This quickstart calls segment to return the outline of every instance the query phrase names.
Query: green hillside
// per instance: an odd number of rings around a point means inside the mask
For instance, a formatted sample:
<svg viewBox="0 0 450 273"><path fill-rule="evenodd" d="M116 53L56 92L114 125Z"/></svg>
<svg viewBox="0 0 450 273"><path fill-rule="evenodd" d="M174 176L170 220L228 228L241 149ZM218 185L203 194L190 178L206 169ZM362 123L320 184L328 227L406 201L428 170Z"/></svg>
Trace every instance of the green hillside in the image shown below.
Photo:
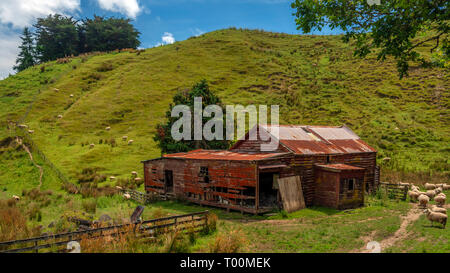
<svg viewBox="0 0 450 273"><path fill-rule="evenodd" d="M189 88L201 79L206 79L226 104L280 104L281 122L285 124L348 125L368 143L378 149L380 162L387 168L407 172L450 172L449 87L448 70L413 67L408 78L399 80L394 61L378 62L374 56L362 61L354 57L351 45L343 44L338 36L304 36L245 30L228 29L213 32L170 45L144 50L91 54L57 62L53 62L31 68L0 82L0 140L14 134L8 128L8 121L19 121L33 130L32 139L44 153L66 176L75 181L78 174L85 168L98 168L101 173L109 176L128 177L132 170L142 175L142 165L139 161L161 156L153 140L156 124L162 121L172 97L177 91ZM0 153L0 162L7 162L0 169L1 184L8 184L4 180L15 181L24 163L13 163L6 153ZM121 139L123 135L135 141L131 146ZM391 161L382 163L383 157L390 157ZM92 143L96 144L92 150L88 145ZM114 138L116 146L110 144ZM23 179L31 178L27 173ZM105 130L110 125L111 131Z"/></svg>

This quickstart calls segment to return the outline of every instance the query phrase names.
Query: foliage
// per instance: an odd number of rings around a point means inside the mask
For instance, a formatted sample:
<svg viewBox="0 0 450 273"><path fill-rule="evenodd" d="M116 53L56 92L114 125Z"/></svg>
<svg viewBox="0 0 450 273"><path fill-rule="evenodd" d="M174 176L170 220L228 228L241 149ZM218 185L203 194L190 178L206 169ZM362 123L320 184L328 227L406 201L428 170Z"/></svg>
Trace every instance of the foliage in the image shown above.
<svg viewBox="0 0 450 273"><path fill-rule="evenodd" d="M16 62L16 66L14 66L14 69L18 72L22 71L36 64L35 56L36 54L32 34L29 29L28 27L24 28L23 33L21 37L22 43L19 47L20 51L17 58Z"/></svg>
<svg viewBox="0 0 450 273"><path fill-rule="evenodd" d="M81 45L80 52L107 51L112 51L118 49L132 48L135 49L140 45L139 36L140 34L133 26L130 19L116 18L107 18L94 15L93 19L85 19L79 29Z"/></svg>
<svg viewBox="0 0 450 273"><path fill-rule="evenodd" d="M184 140L178 141L174 140L171 133L172 127L176 121L180 119L179 117L172 117L172 107L179 105L184 105L188 106L191 112L191 127L194 128L194 99L200 97L202 98L202 112L208 105L215 105L222 106L220 98L215 93L211 91L206 80L202 80L193 86L191 90L187 91L179 92L173 97L173 102L170 106L170 110L166 112L167 123L157 125L157 133L154 138L160 148L162 153L169 153L184 152L196 149L227 149L230 145L230 141L226 140L218 140L206 141L203 137L203 140L194 140L194 131L192 128L191 131L191 140ZM207 117L203 116L202 125L202 130L205 123L217 117ZM226 132L226 124L224 121L222 131ZM227 113L223 113L224 117Z"/></svg>
<svg viewBox="0 0 450 273"><path fill-rule="evenodd" d="M77 28L77 21L70 17L63 16L58 14L50 15L45 18L38 18L37 22L34 26L36 30L36 41L37 57L40 62L45 62L68 56L75 55L78 53L78 42L79 40Z"/></svg>
<svg viewBox="0 0 450 273"><path fill-rule="evenodd" d="M370 3L376 1L360 0L355 1L341 0L297 0L291 5L296 11L295 15L298 28L307 33L314 29L320 30L327 25L333 29L340 29L346 32L344 39L347 43L351 39L355 40L355 56L365 57L377 47L378 60L385 60L388 55L393 56L397 61L397 66L400 77L407 75L410 61L419 62L424 65L433 64L430 60L425 58L417 51L418 47L434 43L429 51L433 53L437 48L442 54L441 59L448 63L450 59L450 45L448 39L450 11L449 6L449 1L441 0L421 0L407 1L403 0L383 1L379 4ZM430 35L423 35L426 31Z"/></svg>

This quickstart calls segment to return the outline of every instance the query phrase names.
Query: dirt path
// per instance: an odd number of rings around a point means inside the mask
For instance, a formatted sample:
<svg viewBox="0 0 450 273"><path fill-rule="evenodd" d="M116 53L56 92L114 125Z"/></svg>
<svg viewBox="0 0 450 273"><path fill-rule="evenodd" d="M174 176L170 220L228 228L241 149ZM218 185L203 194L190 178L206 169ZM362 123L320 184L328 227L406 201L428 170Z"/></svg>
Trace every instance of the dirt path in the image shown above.
<svg viewBox="0 0 450 273"><path fill-rule="evenodd" d="M42 166L38 165L34 160L32 154L29 149L23 142L21 139L17 138L16 137L16 142L23 147L23 148L28 154L30 158L30 159L35 166L36 167L38 168L40 173L39 184L38 189L40 189L42 185L43 170Z"/></svg>
<svg viewBox="0 0 450 273"><path fill-rule="evenodd" d="M411 233L407 231L407 227L412 223L418 220L422 214L422 210L417 207L417 205L413 205L415 206L411 209L406 216L402 217L403 219L399 229L391 236L386 238L379 242L382 251L394 245L399 241L406 239ZM372 251L366 249L366 245L373 240L375 233L372 234L363 238L365 243L363 248L356 252L365 253L369 253Z"/></svg>

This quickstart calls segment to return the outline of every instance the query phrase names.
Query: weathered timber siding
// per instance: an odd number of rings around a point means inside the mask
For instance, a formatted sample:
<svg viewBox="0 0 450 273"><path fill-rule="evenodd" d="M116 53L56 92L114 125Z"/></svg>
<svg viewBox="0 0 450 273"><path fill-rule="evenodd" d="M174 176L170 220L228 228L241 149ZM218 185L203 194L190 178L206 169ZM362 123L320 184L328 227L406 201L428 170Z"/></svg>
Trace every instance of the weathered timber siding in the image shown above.
<svg viewBox="0 0 450 273"><path fill-rule="evenodd" d="M338 190L339 196L339 202L338 209L345 209L356 208L364 205L364 196L365 192L364 187L364 171L343 171L340 174L339 192ZM342 180L347 178L356 178L353 191L346 191Z"/></svg>
<svg viewBox="0 0 450 273"><path fill-rule="evenodd" d="M315 182L316 186L314 198L314 206L321 206L333 208L337 209L339 205L339 185L340 179L339 173L319 170L315 170Z"/></svg>

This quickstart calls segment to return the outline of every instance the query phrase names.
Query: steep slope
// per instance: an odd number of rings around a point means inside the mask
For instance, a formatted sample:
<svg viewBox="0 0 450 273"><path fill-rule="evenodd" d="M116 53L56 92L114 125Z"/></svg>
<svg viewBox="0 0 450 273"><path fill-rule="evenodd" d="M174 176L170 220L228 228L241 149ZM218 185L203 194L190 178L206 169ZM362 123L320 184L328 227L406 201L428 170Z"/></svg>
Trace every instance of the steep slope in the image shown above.
<svg viewBox="0 0 450 273"><path fill-rule="evenodd" d="M8 121L19 121L35 131L32 138L51 161L73 180L83 168L96 167L104 174L127 178L132 170L142 172L141 160L158 157L160 153L152 139L156 124L162 120L173 95L179 90L187 89L202 78L206 79L226 104L280 104L281 123L336 125L346 124L356 131L362 138L380 151L379 158L392 157L386 167L407 172L448 172L450 149L448 70L413 68L408 78L399 81L394 62L377 62L374 56L362 61L353 57L351 46L342 43L339 36L303 36L255 31L229 29L217 31L171 45L149 49L143 52L131 51L87 55L70 59L68 63L54 62L34 67L0 82L0 102L1 138L12 134L7 128ZM135 140L133 145L127 145L122 136ZM112 138L116 143L115 148L110 145ZM96 144L92 150L88 145L92 143ZM108 126L112 127L109 132L104 129Z"/></svg>

